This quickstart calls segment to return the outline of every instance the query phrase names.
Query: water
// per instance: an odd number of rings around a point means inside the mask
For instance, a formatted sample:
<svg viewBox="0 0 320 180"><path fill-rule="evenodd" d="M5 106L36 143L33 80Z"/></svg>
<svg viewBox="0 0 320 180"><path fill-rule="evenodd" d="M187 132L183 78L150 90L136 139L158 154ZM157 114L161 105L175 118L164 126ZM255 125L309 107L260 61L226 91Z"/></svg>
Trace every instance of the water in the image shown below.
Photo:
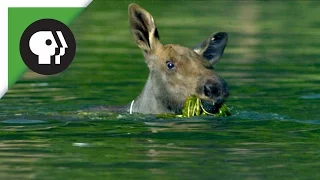
<svg viewBox="0 0 320 180"><path fill-rule="evenodd" d="M115 114L109 112L87 109L103 105L123 105L128 103L138 95L143 86L148 74L141 52L134 44L128 29L127 6L130 2L96 1L71 25L78 43L78 52L74 62L68 70L56 76L40 76L28 71L23 77L0 102L0 179L164 179L320 179L320 117L319 113L320 75L320 42L320 22L318 15L320 4L315 1L295 2L288 3L275 1L259 2L251 1L247 2L219 1L215 2L173 1L169 3L155 1L138 3L152 13L157 23L160 36L163 43L175 43L191 47L216 31L225 31L229 33L229 41L223 57L216 67L217 72L229 83L231 94L226 104L232 108L232 116L224 118L203 117L168 119L163 119L150 115L143 116L139 115Z"/></svg>

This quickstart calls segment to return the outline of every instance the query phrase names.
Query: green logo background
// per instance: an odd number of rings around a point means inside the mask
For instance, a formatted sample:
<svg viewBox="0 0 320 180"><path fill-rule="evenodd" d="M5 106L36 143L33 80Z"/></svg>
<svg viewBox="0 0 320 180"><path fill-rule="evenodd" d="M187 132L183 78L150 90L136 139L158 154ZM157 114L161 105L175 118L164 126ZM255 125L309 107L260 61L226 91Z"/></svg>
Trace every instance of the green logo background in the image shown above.
<svg viewBox="0 0 320 180"><path fill-rule="evenodd" d="M8 23L8 57L9 61L8 62L8 87L10 88L24 73L27 69L27 67L22 60L20 55L19 48L19 44L21 36L24 31L29 25L35 21L40 19L47 18L56 19L68 25L85 9L83 8L8 8L8 18L9 16Z"/></svg>

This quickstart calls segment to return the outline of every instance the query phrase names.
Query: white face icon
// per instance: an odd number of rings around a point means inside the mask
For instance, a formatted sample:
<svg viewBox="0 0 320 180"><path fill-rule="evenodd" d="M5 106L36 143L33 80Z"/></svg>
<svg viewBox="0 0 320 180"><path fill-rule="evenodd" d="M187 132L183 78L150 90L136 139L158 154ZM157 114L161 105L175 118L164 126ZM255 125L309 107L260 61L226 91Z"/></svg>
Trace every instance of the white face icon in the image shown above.
<svg viewBox="0 0 320 180"><path fill-rule="evenodd" d="M30 49L34 54L38 55L39 59L38 64L51 64L51 56L53 56L55 54L56 50L58 47L57 43L51 31L39 31L32 35L29 41L29 45Z"/></svg>

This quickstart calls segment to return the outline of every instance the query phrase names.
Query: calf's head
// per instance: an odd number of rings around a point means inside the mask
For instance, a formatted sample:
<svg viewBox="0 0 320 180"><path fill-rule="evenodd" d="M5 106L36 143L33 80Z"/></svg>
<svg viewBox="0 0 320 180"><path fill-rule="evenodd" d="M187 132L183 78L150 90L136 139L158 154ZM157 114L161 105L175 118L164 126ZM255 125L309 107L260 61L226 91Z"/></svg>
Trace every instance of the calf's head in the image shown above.
<svg viewBox="0 0 320 180"><path fill-rule="evenodd" d="M136 4L131 4L129 7L129 20L131 32L138 47L143 50L146 63L150 71L148 81L142 93L137 100L138 106L143 107L142 103L149 105L144 105L146 107L154 106L163 109L159 111L153 110L148 110L153 112L146 112L141 108L136 108L135 112L150 113L181 113L182 107L187 98L191 95L195 95L202 99L203 103L212 104L212 108L216 107L222 104L229 94L227 84L217 73L213 71L213 65L218 62L223 53L228 37L227 33L219 32L212 35L194 48L190 49L182 46L173 44L163 45L160 41L159 34L154 20L151 14ZM143 100L143 95L153 99L153 101Z"/></svg>

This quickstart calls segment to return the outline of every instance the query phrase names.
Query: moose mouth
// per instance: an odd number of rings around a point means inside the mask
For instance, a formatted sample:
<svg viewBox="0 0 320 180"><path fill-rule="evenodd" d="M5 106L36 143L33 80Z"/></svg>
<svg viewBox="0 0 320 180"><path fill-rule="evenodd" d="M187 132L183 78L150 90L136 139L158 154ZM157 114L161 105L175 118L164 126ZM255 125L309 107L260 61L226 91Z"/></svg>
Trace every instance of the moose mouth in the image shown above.
<svg viewBox="0 0 320 180"><path fill-rule="evenodd" d="M204 111L214 114L217 114L218 113L220 108L221 108L222 104L215 103L215 102L202 99L200 100L201 102L201 104Z"/></svg>
<svg viewBox="0 0 320 180"><path fill-rule="evenodd" d="M182 111L182 117L189 117L203 115L223 116L223 117L231 115L228 107L224 104L223 105L223 101L215 102L208 100L203 99L198 97L194 95L192 95L188 97L183 106Z"/></svg>

